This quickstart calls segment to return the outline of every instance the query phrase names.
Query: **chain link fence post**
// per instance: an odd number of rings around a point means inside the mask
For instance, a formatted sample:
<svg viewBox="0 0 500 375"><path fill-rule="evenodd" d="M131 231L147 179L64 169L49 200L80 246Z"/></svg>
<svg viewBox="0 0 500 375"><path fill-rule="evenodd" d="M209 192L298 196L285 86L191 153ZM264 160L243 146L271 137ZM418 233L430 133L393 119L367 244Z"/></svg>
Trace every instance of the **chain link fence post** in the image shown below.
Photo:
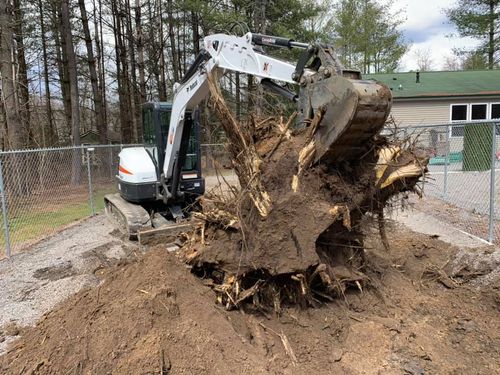
<svg viewBox="0 0 500 375"><path fill-rule="evenodd" d="M492 130L492 134L491 157L490 182L489 207L489 218L488 241L493 244L494 239L494 234L495 212L495 180L496 158L496 123L491 123Z"/></svg>
<svg viewBox="0 0 500 375"><path fill-rule="evenodd" d="M5 238L6 255L7 259L11 257L11 252L10 235L9 226L8 213L7 198L5 192L3 177L2 158L0 154L0 194L2 202L2 208L3 222Z"/></svg>
<svg viewBox="0 0 500 375"><path fill-rule="evenodd" d="M91 165L90 160L91 154L94 150L94 148L86 148L87 163L88 175L88 180L89 196L89 200L91 212L91 215L94 216L95 214L94 201L93 197L92 180Z"/></svg>
<svg viewBox="0 0 500 375"><path fill-rule="evenodd" d="M448 168L450 161L450 132L451 130L449 125L446 126L445 143L445 157L444 168L443 189L443 199L446 199L448 187Z"/></svg>

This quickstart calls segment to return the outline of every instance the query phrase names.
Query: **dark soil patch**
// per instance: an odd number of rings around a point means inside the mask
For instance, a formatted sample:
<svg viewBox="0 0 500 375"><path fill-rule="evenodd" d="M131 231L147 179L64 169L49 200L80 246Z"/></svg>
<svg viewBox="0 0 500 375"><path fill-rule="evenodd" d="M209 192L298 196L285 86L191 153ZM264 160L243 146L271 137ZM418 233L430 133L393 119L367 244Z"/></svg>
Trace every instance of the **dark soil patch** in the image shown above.
<svg viewBox="0 0 500 375"><path fill-rule="evenodd" d="M49 280L53 281L58 280L76 275L78 273L76 269L75 270L70 260L57 265L38 269L33 273L33 277L38 279L45 280Z"/></svg>

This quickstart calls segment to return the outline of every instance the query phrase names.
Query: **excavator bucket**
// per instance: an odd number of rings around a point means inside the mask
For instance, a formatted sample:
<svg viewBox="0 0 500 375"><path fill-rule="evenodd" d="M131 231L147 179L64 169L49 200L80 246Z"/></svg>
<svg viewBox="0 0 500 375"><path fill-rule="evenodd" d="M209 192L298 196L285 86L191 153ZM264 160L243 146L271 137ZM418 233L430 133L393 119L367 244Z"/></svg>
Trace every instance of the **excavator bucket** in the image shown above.
<svg viewBox="0 0 500 375"><path fill-rule="evenodd" d="M367 141L382 129L390 112L392 100L392 96L389 88L383 84L372 80L359 80L359 73L355 72L345 71L344 76L336 75L330 77L317 79L318 74L310 78L307 84L302 86L299 98L299 107L304 118L310 117L319 110L323 110L324 114L320 124L315 134L315 162L322 161L340 162L346 160L355 160L366 152Z"/></svg>

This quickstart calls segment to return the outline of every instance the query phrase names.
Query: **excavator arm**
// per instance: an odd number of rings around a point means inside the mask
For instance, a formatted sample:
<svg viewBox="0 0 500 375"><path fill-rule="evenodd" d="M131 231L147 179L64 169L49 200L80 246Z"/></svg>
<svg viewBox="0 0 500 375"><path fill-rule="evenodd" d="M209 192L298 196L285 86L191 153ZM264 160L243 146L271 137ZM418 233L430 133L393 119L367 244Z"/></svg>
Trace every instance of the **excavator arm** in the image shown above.
<svg viewBox="0 0 500 375"><path fill-rule="evenodd" d="M269 78L290 83L296 83L291 79L296 67L289 63L273 58L255 50L252 34L248 33L241 37L222 34L209 35L203 39L203 49L189 69L182 81L174 85L174 95L163 171L165 182L164 186L168 200L178 193L179 178L182 158L180 153L181 142L184 132L184 119L186 111L194 109L200 102L208 96L208 75L215 70L239 72L252 75L258 79Z"/></svg>
<svg viewBox="0 0 500 375"><path fill-rule="evenodd" d="M313 118L315 112L320 108L325 112L325 126L317 131L315 161L327 156L339 160L355 158L359 155L366 140L383 126L390 110L392 95L387 87L373 81L363 81L358 71L345 70L331 47L326 45L301 43L285 38L248 33L242 36L219 34L210 35L204 38L202 50L180 83L174 84L174 95L162 179L164 190L164 202L176 197L179 193L179 182L183 159L182 141L186 133L184 122L186 111L192 110L209 95L208 76L215 71L219 71L216 77L221 77L224 72L230 71L253 75L264 86L297 102L300 121L306 122ZM264 53L261 46L301 48L304 52L295 65L269 56ZM300 85L299 95L297 95L274 81Z"/></svg>

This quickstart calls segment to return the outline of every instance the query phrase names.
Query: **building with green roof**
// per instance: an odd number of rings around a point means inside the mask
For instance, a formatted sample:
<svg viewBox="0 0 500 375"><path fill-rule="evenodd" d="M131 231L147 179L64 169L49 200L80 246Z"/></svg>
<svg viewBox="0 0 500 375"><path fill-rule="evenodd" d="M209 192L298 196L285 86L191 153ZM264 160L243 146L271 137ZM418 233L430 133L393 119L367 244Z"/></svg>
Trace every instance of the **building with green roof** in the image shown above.
<svg viewBox="0 0 500 375"><path fill-rule="evenodd" d="M372 74L364 75L364 79L372 79L383 82L392 90L394 100L391 114L400 126L443 124L458 121L467 121L500 118L500 70L483 70L481 71L442 71Z"/></svg>

